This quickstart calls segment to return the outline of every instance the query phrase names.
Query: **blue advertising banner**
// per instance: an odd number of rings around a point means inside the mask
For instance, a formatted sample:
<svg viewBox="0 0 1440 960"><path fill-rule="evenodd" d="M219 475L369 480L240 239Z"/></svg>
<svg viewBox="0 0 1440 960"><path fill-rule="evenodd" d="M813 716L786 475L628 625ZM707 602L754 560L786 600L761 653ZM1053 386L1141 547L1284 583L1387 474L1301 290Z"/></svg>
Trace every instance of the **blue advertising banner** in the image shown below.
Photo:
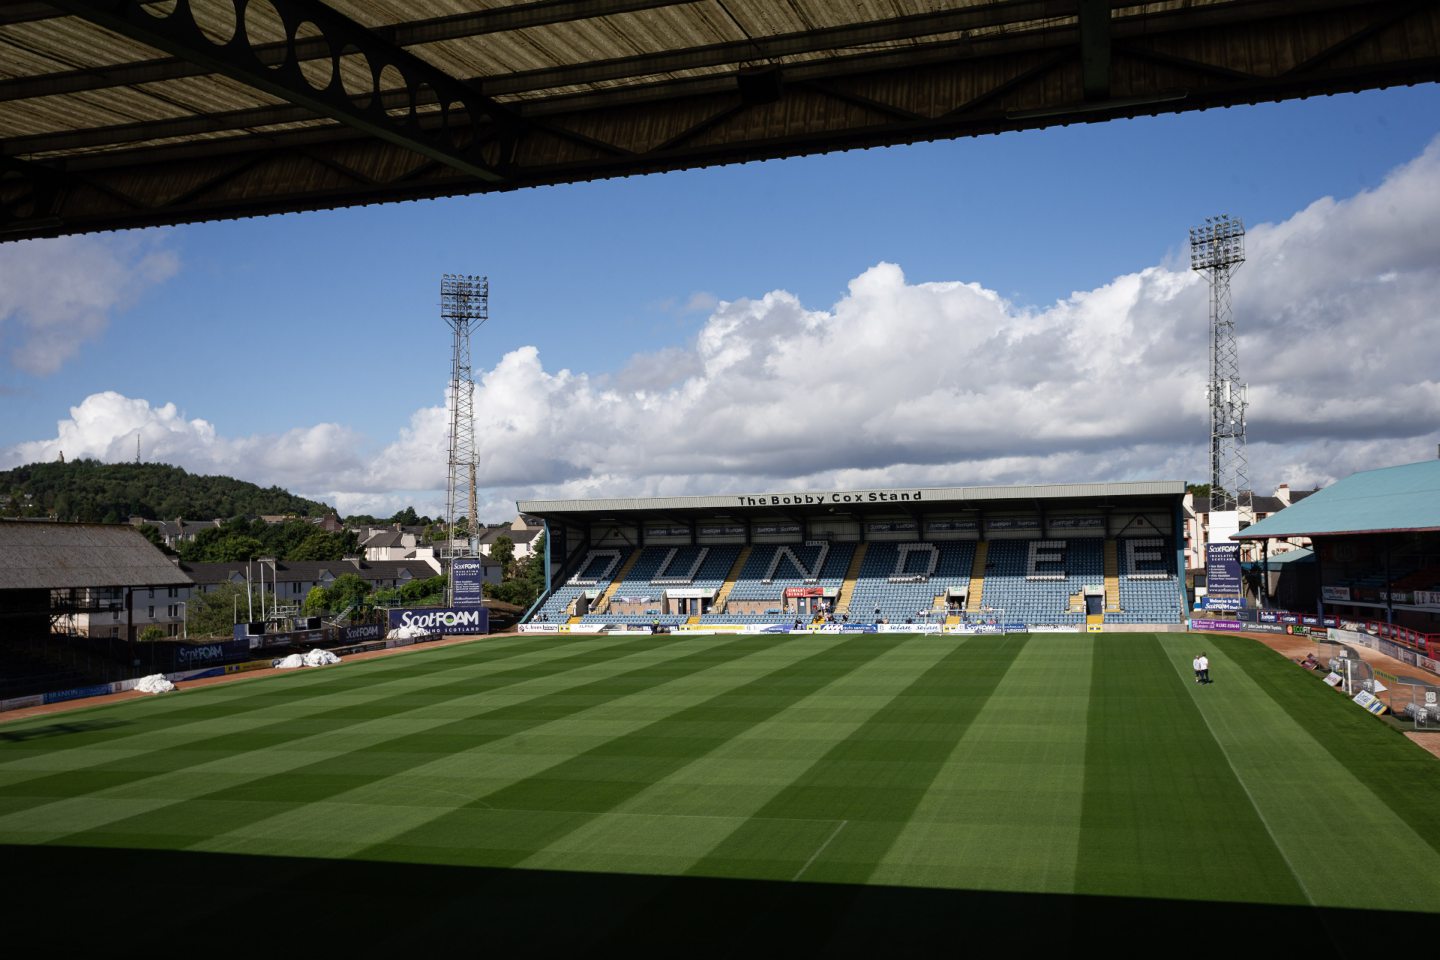
<svg viewBox="0 0 1440 960"><path fill-rule="evenodd" d="M431 633L453 635L488 634L488 609L480 607L472 609L442 608L400 609L390 611L390 625L392 629L404 627L419 628Z"/></svg>
<svg viewBox="0 0 1440 960"><path fill-rule="evenodd" d="M1238 621L1228 620L1198 619L1191 619L1189 625L1191 630L1210 631L1239 631L1243 629L1247 629L1246 625Z"/></svg>
<svg viewBox="0 0 1440 960"><path fill-rule="evenodd" d="M1210 543L1206 545L1207 553L1206 588L1208 596L1228 596L1239 597L1243 594L1239 550L1239 544L1231 543Z"/></svg>
<svg viewBox="0 0 1440 960"><path fill-rule="evenodd" d="M453 586L453 606L457 608L474 608L483 606L483 583L484 579L482 558L477 557L456 558L452 560Z"/></svg>
<svg viewBox="0 0 1440 960"><path fill-rule="evenodd" d="M1225 596L1219 597L1207 595L1201 598L1201 608L1206 610L1239 611L1244 608L1244 599L1240 597Z"/></svg>

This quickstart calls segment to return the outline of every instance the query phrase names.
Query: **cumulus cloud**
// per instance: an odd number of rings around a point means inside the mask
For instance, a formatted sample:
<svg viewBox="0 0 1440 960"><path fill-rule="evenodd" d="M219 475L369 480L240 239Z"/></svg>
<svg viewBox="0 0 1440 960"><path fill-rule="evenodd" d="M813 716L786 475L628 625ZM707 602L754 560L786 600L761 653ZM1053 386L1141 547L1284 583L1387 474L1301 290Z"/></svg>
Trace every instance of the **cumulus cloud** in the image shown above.
<svg viewBox="0 0 1440 960"><path fill-rule="evenodd" d="M148 237L72 237L21 241L0 247L0 349L17 369L36 375L53 374L88 341L97 338L105 329L112 314L131 305L143 291L171 277L179 269L175 253L155 246L155 239Z"/></svg>
<svg viewBox="0 0 1440 960"><path fill-rule="evenodd" d="M282 434L227 438L219 435L212 424L201 418L187 419L172 402L153 407L147 400L127 397L114 391L93 394L69 411L70 417L58 423L55 438L21 443L0 454L0 463L7 466L58 459L62 453L67 459L94 458L108 463L133 459L138 449L146 462L170 462L198 473L221 473L266 484L276 484L296 490L311 488L315 478L336 470L352 470L361 462L357 455L365 440L353 432L330 422L293 429Z"/></svg>
<svg viewBox="0 0 1440 960"><path fill-rule="evenodd" d="M1207 289L1201 276L1172 261L1146 267L1044 308L1020 308L977 282L910 283L899 264L879 263L851 280L844 296L826 310L808 306L783 289L715 304L688 349L639 354L617 373L547 369L536 347L517 348L480 377L475 398L485 517L505 516L516 498L651 496L810 488L1048 482L1153 478L1207 480ZM1332 482L1357 470L1428 458L1440 440L1440 341L1431 335L1440 281L1440 150L1440 140L1373 190L1340 201L1325 197L1281 223L1252 225L1234 291L1243 378L1250 382L1250 478L1257 491ZM206 422L112 394L97 394L76 408L54 439L12 449L6 459L38 459L58 448L123 459L134 447L124 430L149 430L178 462L201 464L324 497L345 509L385 514L411 501L425 513L442 508L448 420L442 403L416 411L399 436L366 449L350 431L328 423L278 437L219 439Z"/></svg>

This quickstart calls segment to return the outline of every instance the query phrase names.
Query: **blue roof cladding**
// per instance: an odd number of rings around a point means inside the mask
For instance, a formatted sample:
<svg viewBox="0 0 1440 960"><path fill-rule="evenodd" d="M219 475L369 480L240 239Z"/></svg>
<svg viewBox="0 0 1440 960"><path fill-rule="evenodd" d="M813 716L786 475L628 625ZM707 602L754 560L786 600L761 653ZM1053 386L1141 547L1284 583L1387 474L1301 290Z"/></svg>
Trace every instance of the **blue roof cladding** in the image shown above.
<svg viewBox="0 0 1440 960"><path fill-rule="evenodd" d="M1255 539L1418 530L1440 530L1440 459L1356 473L1245 529L1231 539Z"/></svg>

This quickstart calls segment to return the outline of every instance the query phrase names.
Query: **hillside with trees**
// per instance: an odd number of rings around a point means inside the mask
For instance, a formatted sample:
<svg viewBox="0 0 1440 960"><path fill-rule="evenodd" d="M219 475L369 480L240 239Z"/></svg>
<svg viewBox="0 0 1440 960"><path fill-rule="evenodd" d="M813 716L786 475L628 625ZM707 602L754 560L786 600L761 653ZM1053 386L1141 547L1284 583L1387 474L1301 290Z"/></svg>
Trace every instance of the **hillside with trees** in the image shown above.
<svg viewBox="0 0 1440 960"><path fill-rule="evenodd" d="M95 460L83 459L69 462L37 463L0 472L0 517L53 518L64 521L124 523L131 515L155 519L206 519L266 515L291 514L302 517L318 517L333 512L326 504L302 498L275 486L266 488L224 476L190 474L182 468L156 463L129 463L105 464Z"/></svg>

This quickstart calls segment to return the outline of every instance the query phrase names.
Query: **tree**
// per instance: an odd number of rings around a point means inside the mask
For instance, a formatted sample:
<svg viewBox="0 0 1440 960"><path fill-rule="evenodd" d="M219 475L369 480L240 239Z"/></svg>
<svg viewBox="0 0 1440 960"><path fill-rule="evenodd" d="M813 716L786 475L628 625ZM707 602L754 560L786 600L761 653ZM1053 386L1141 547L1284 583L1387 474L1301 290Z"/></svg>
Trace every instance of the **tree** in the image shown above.
<svg viewBox="0 0 1440 960"><path fill-rule="evenodd" d="M490 550L490 557L502 566L502 577L508 577L514 562L514 544L511 538L502 535L496 538Z"/></svg>
<svg viewBox="0 0 1440 960"><path fill-rule="evenodd" d="M195 637L232 636L235 618L246 619L249 614L245 585L224 582L213 590L193 596L187 607L188 634Z"/></svg>
<svg viewBox="0 0 1440 960"><path fill-rule="evenodd" d="M168 555L175 555L175 551L166 545L158 528L150 524L143 524L138 528L140 533L159 550Z"/></svg>
<svg viewBox="0 0 1440 960"><path fill-rule="evenodd" d="M167 636L166 631L157 625L151 625L146 627L139 633L138 638L139 642L152 642L164 640Z"/></svg>
<svg viewBox="0 0 1440 960"><path fill-rule="evenodd" d="M321 615L329 610L329 599L324 588L316 586L309 591L304 602L303 611L307 616Z"/></svg>
<svg viewBox="0 0 1440 960"><path fill-rule="evenodd" d="M362 604L371 590L371 586L356 574L348 573L337 577L327 592L331 609L337 613L342 613L353 605Z"/></svg>

